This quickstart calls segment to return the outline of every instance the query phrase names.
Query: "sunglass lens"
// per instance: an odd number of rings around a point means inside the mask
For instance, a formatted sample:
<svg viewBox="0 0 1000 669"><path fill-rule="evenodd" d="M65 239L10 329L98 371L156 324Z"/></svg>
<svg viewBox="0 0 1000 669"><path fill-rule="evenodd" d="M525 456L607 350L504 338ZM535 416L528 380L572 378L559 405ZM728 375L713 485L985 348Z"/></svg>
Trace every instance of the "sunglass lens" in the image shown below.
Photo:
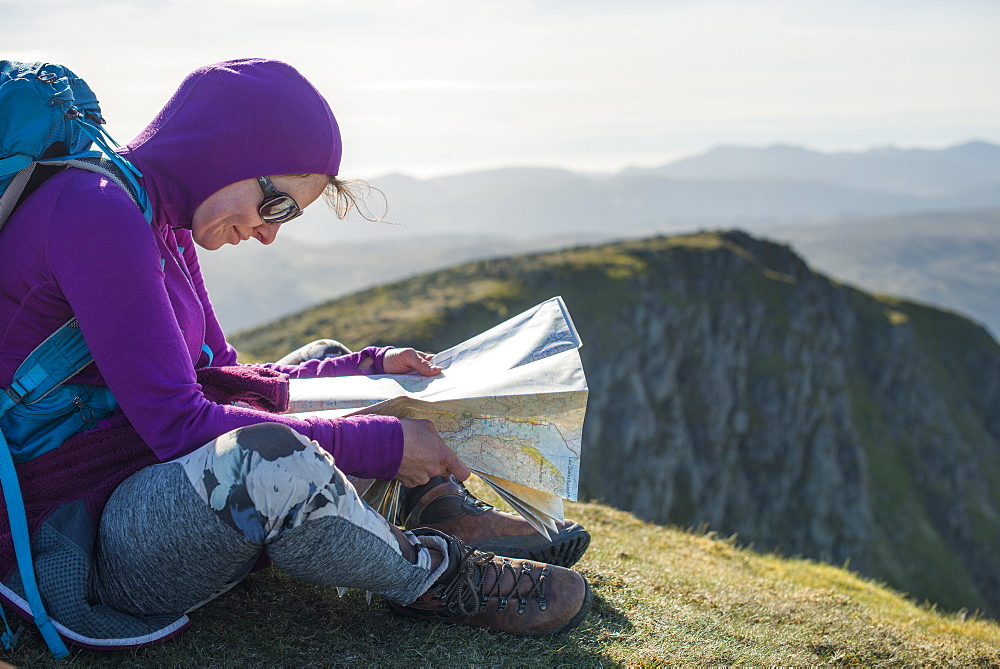
<svg viewBox="0 0 1000 669"><path fill-rule="evenodd" d="M260 208L260 215L267 223L281 223L292 219L296 217L301 213L295 201L289 196L281 196L267 200Z"/></svg>

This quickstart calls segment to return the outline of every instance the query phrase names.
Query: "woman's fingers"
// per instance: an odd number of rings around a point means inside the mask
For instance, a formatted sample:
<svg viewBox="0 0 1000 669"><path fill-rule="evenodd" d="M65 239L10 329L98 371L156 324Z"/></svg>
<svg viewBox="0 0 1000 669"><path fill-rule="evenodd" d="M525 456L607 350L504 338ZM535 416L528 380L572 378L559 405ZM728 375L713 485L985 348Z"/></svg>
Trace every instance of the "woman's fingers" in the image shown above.
<svg viewBox="0 0 1000 669"><path fill-rule="evenodd" d="M396 478L409 487L424 484L433 476L445 476L452 474L461 480L466 480L471 473L451 449L444 444L430 420L400 419L404 437L403 455Z"/></svg>
<svg viewBox="0 0 1000 669"><path fill-rule="evenodd" d="M431 363L432 354L417 351L411 348L393 348L386 352L383 358L383 368L387 374L403 374L415 372L425 376L433 376L441 373L441 368Z"/></svg>
<svg viewBox="0 0 1000 669"><path fill-rule="evenodd" d="M449 452L453 455L453 462L448 467L448 471L460 481L465 481L471 476L471 472L465 464L449 448Z"/></svg>

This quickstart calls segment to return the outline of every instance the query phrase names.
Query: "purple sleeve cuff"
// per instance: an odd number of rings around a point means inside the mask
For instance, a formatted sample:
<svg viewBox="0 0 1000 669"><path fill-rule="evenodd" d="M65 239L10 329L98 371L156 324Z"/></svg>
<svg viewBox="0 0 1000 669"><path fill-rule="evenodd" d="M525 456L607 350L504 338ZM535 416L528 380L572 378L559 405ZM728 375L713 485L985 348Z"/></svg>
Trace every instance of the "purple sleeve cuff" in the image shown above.
<svg viewBox="0 0 1000 669"><path fill-rule="evenodd" d="M366 372L361 372L371 375L378 375L385 374L384 365L384 358L386 353L393 347L389 346L384 347L367 347L361 351L362 353L366 353L373 359L373 365L370 371Z"/></svg>
<svg viewBox="0 0 1000 669"><path fill-rule="evenodd" d="M372 346L353 353L332 358L309 360L297 365L281 365L274 363L267 363L260 366L287 374L292 378L303 379L358 375L373 375L385 373L383 364L385 353L393 347L376 347ZM373 365L363 370L359 369L360 365L370 359Z"/></svg>
<svg viewBox="0 0 1000 669"><path fill-rule="evenodd" d="M403 434L400 420L396 417L371 414L364 414L341 418L330 421L334 426L333 455L337 467L346 474L383 480L392 480L398 472L403 452ZM309 417L308 422L325 419Z"/></svg>

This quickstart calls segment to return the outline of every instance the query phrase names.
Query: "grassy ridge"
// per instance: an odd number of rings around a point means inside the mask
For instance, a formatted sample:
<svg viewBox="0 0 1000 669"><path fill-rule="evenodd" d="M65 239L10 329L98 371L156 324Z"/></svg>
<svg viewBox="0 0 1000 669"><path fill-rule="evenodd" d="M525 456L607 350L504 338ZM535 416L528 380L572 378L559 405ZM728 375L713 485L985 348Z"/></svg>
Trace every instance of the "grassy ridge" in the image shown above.
<svg viewBox="0 0 1000 669"><path fill-rule="evenodd" d="M1000 496L1000 459L984 430L984 418L995 413L996 395L982 391L994 386L996 344L983 328L947 312L835 284L810 270L786 248L737 234L707 233L633 241L466 264L338 299L232 338L247 359L272 360L307 341L333 335L355 349L374 342L441 351L557 293L567 298L586 345L581 352L589 372L600 378L618 378L608 370L623 348L659 351L655 337L686 344L670 353L686 370L677 377L685 413L679 419L654 402L647 417L660 425L679 423L696 434L701 451L716 447L705 438L719 395L701 378L712 378L713 362L739 348L723 334L753 324L760 345L749 354L745 383L784 391L808 380L819 390L822 365L809 361L812 376L805 375L803 359L788 355L777 342L790 342L803 354L832 349L813 345L843 322L856 322L855 330L843 331L846 367L845 399L850 403L849 425L867 464L851 480L867 479L873 517L871 542L851 554L858 569L951 609L980 609L997 615L989 596L1000 537L995 505ZM674 480L669 515L627 486L607 489L607 482L630 475L617 469L613 433L587 444L590 463L606 474L598 481L586 473L581 482L582 495L606 499L652 520L698 526L704 517L683 475ZM713 526L739 530L761 545L817 556L801 543L789 550L787 537L801 537L813 506L794 504L754 531L752 517ZM622 412L635 397L628 381L592 387L591 406L603 397L622 398L600 404L608 416ZM789 394L781 416L815 416L827 429L839 427L809 406L810 396ZM763 431L762 402L740 399L749 419L748 439ZM671 437L662 429L638 448L648 458ZM719 338L691 336L704 321ZM840 307L828 312L810 308L809 300ZM837 535L844 519L838 516L825 529ZM944 409L935 413L924 410L937 400ZM899 378L891 390L878 378ZM651 490L663 489L665 481L652 479ZM955 521L970 521L955 531Z"/></svg>
<svg viewBox="0 0 1000 669"><path fill-rule="evenodd" d="M567 514L584 522L594 534L593 545L578 567L591 582L596 597L592 614L579 629L557 638L522 639L470 629L415 622L393 616L377 597L368 606L361 592L352 591L340 599L334 589L301 584L273 569L249 578L237 588L192 614L192 627L179 638L162 646L119 653L72 650L73 666L326 666L344 664L413 665L544 665L599 666L669 664L726 664L997 665L1000 661L1000 625L956 614L943 614L837 567L758 553L716 536L657 526L599 504L567 503ZM0 652L1 659L19 666L54 666L36 632L25 630L26 640L16 652Z"/></svg>
<svg viewBox="0 0 1000 669"><path fill-rule="evenodd" d="M327 302L261 326L237 333L230 339L245 361L273 360L312 340L334 336L353 349L369 345L409 346L435 351L454 345L556 294L554 289L578 310L602 313L601 299L613 300L617 304L628 297L620 290L629 280L641 276L649 269L647 258L666 251L697 254L722 248L744 255L746 251L713 233L652 239L470 263L397 282L387 284Z"/></svg>

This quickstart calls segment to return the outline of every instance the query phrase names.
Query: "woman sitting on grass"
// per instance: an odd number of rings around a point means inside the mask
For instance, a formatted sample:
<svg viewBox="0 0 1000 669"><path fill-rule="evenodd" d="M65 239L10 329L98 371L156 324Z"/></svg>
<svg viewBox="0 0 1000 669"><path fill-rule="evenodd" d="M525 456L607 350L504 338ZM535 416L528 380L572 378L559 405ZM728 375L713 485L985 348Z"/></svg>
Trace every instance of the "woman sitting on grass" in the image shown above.
<svg viewBox="0 0 1000 669"><path fill-rule="evenodd" d="M333 357L301 355L294 364L239 365L213 313L193 246L210 250L254 238L266 245L307 206L324 195L345 213L351 202L347 185L338 180L342 138L327 102L297 71L282 62L252 59L210 65L192 73L146 130L120 152L137 167L154 209L151 226L126 192L99 174L68 168L45 180L15 211L0 236L0 383L9 386L15 370L35 347L67 320L75 316L95 361L70 381L80 387L107 386L120 408L90 418L88 429L20 466L40 589L49 613L71 640L98 645L101 639L149 640L268 561L308 583L365 589L383 595L404 615L530 635L557 633L580 624L590 608L590 588L579 573L526 558L553 559L570 566L585 551L589 537L578 524L564 523L552 542L541 540L525 521L477 502L460 484L470 473L427 422L378 416L297 419L279 414L287 402L287 379L359 374L439 373L426 355L407 348L374 347ZM392 526L361 499L350 478L397 479L410 488L404 502L408 529ZM14 602L22 590L7 536L0 546L3 593ZM510 550L518 560L477 551L469 545L484 542Z"/></svg>

